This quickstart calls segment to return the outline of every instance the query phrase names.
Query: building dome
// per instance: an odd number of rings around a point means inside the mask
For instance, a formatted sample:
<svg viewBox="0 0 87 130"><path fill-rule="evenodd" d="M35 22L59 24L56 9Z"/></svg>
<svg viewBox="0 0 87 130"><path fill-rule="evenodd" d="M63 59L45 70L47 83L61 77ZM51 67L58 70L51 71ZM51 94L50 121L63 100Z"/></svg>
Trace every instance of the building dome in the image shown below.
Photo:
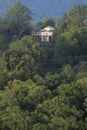
<svg viewBox="0 0 87 130"><path fill-rule="evenodd" d="M45 31L53 31L55 29L51 26L48 26L43 29Z"/></svg>

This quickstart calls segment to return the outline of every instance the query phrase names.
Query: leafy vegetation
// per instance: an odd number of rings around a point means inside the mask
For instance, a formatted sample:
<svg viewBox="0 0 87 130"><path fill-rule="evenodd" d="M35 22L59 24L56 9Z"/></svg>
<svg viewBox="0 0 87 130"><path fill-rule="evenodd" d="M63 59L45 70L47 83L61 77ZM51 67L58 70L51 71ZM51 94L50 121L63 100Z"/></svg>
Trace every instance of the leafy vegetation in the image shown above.
<svg viewBox="0 0 87 130"><path fill-rule="evenodd" d="M51 46L41 46L30 34L30 32L26 33L28 32L22 23L21 25L24 15L26 19L26 25L27 29L30 29L30 13L28 9L23 5L19 2L16 2L11 8L5 16L0 22L0 130L87 130L87 16L86 18L87 10L87 6L82 5L78 5L67 11L62 19L52 19L46 18L42 21L32 28L33 30L37 30L49 24L55 26L53 37L52 44ZM12 40L14 33L17 38ZM24 11L25 9L25 14L21 15ZM23 35L20 34L24 31ZM14 7L17 6L17 9Z"/></svg>

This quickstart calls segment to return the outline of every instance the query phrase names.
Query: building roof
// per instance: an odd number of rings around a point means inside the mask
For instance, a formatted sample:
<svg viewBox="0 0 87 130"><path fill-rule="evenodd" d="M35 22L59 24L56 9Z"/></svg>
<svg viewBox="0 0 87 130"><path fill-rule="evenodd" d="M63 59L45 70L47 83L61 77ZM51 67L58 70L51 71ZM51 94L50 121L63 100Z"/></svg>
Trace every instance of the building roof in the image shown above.
<svg viewBox="0 0 87 130"><path fill-rule="evenodd" d="M55 29L51 26L46 26L46 27L42 29L38 32L34 33L31 34L34 36L38 35L37 36L43 35L47 34L45 35L49 34L47 35L52 35L52 34L54 30Z"/></svg>
<svg viewBox="0 0 87 130"><path fill-rule="evenodd" d="M39 33L46 32L53 32L54 30L55 29L51 26L46 26L46 27L40 30Z"/></svg>
<svg viewBox="0 0 87 130"><path fill-rule="evenodd" d="M51 26L48 26L42 29L45 31L53 31L55 29Z"/></svg>

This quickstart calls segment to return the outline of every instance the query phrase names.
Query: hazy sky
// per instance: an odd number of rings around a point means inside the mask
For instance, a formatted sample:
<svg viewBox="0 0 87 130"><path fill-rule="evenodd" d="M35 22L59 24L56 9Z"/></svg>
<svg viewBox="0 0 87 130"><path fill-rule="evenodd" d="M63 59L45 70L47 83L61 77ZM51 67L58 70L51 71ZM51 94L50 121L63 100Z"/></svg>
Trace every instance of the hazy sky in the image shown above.
<svg viewBox="0 0 87 130"><path fill-rule="evenodd" d="M43 0L19 0L28 7L29 7L32 13L33 18L40 19L38 18L43 18L45 16L56 17L54 16L58 17L62 16L66 11L67 10L71 8L73 6L77 4L86 4L87 6L87 0L45 0L47 1ZM12 3L13 3L17 0L0 0L0 16L2 16L2 14L3 14L8 10Z"/></svg>

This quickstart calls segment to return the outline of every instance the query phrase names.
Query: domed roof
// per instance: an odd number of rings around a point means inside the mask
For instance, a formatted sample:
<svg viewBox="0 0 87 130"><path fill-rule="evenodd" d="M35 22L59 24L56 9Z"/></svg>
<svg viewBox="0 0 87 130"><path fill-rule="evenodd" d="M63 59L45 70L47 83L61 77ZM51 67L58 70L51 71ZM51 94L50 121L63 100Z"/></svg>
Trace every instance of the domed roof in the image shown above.
<svg viewBox="0 0 87 130"><path fill-rule="evenodd" d="M55 29L51 26L48 26L43 29L45 31L53 31Z"/></svg>

